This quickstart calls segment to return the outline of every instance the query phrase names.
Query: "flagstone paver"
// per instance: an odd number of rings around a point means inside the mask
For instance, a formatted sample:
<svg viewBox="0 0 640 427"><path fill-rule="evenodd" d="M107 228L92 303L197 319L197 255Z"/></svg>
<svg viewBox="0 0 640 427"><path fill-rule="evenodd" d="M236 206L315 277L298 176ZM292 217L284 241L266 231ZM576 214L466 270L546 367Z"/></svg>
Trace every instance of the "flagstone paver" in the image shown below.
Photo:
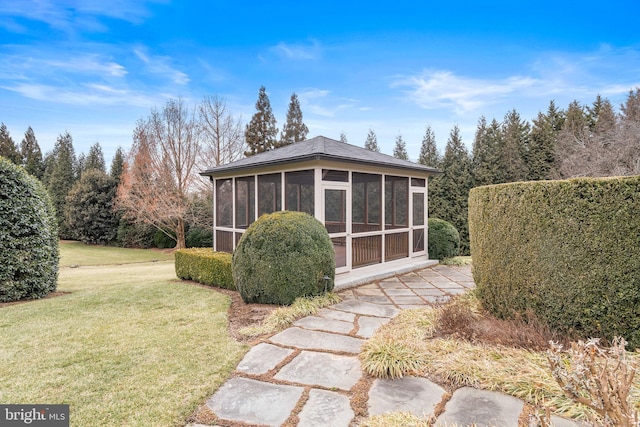
<svg viewBox="0 0 640 427"><path fill-rule="evenodd" d="M290 415L303 393L303 387L268 383L246 378L231 378L207 401L207 405L219 418L271 426L280 426Z"/></svg>
<svg viewBox="0 0 640 427"><path fill-rule="evenodd" d="M308 330L297 327L291 327L270 338L271 342L277 344L304 349L311 349L358 354L364 341L358 338L319 331Z"/></svg>
<svg viewBox="0 0 640 427"><path fill-rule="evenodd" d="M355 415L350 400L353 389L363 376L358 357L362 344L382 325L388 322L403 309L433 306L446 302L454 294L466 291L474 286L470 266L458 267L438 265L339 292L342 302L321 310L317 314L296 321L295 325L254 346L238 365L235 374L207 401L207 405L226 426L232 423L278 426L296 414L299 426L307 427L326 426L347 427L353 424ZM521 400L500 393L483 391L465 387L455 391L445 406L435 425L456 423L462 427L476 422L477 427L488 425L515 427L524 405ZM436 405L443 404L448 395L441 387L425 378L406 377L394 380L375 379L368 393L368 414L374 415L392 411L411 412L426 419L432 416ZM580 427L575 421L554 418L563 427Z"/></svg>
<svg viewBox="0 0 640 427"><path fill-rule="evenodd" d="M347 396L334 392L324 390L312 389L309 394L309 398L299 415L299 427L348 427L354 417L354 413L350 405L350 401Z"/></svg>
<svg viewBox="0 0 640 427"><path fill-rule="evenodd" d="M420 417L428 418L433 413L435 408L442 400L446 391L436 384L425 378L411 377L406 377L394 380L386 379L376 379L373 384L369 393L369 415L376 415L388 412L408 412Z"/></svg>
<svg viewBox="0 0 640 427"><path fill-rule="evenodd" d="M289 382L314 386L320 386L333 389L349 390L359 381L362 376L359 359L354 356L344 356L321 352L303 351L280 370L274 377L275 379Z"/></svg>
<svg viewBox="0 0 640 427"><path fill-rule="evenodd" d="M468 387L464 387L457 390L445 406L444 412L438 419L436 426L446 426L447 424L468 425L475 425L479 427L512 427L518 425L518 419L522 411L524 405L522 401L514 397L492 391L481 390Z"/></svg>
<svg viewBox="0 0 640 427"><path fill-rule="evenodd" d="M237 367L236 370L247 374L260 375L264 374L273 369L286 358L294 352L293 350L287 349L266 343L260 343L249 350L249 351Z"/></svg>

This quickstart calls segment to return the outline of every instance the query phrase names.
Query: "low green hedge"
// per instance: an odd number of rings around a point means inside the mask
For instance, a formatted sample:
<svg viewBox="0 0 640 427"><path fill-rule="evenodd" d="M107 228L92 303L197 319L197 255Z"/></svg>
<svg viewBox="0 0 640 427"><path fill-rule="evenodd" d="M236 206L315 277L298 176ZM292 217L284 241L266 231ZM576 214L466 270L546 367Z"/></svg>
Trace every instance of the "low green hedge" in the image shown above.
<svg viewBox="0 0 640 427"><path fill-rule="evenodd" d="M617 178L596 178L504 184L474 188L469 196L469 219L474 280L484 307L500 317L507 317L530 310L551 327L572 337L601 337L608 339L622 335L628 342L631 349L640 347L640 176Z"/></svg>
<svg viewBox="0 0 640 427"><path fill-rule="evenodd" d="M435 218L428 218L428 253L429 259L440 260L447 258L452 258L459 255L460 249L460 238L459 233L453 224L441 219Z"/></svg>
<svg viewBox="0 0 640 427"><path fill-rule="evenodd" d="M190 248L186 249L180 249L175 251L175 265L176 275L180 278L186 280L191 280L208 285L228 289L235 290L232 274L232 255L224 252L216 252L210 248Z"/></svg>

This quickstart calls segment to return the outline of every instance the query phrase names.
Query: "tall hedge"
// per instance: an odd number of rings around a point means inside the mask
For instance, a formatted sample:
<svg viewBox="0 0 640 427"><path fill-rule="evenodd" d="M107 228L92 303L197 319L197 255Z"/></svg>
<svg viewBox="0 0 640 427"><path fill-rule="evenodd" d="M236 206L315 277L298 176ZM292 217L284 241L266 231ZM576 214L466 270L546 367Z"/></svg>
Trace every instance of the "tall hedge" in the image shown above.
<svg viewBox="0 0 640 427"><path fill-rule="evenodd" d="M335 256L333 246L325 227L311 215L301 212L282 211L262 216L247 229L240 240L233 254L232 267L234 283L245 302L288 305L300 296L314 296L333 289L335 274Z"/></svg>
<svg viewBox="0 0 640 427"><path fill-rule="evenodd" d="M57 221L53 205L47 192L41 183L22 168L15 165L5 158L0 157L0 303L26 299L40 298L56 289L59 262Z"/></svg>
<svg viewBox="0 0 640 427"><path fill-rule="evenodd" d="M504 184L475 188L469 194L469 218L474 277L480 297L485 307L498 316L505 317L531 310L542 320L555 329L575 337L601 337L609 339L619 335L627 339L630 348L640 348L640 176L619 178L596 178Z"/></svg>

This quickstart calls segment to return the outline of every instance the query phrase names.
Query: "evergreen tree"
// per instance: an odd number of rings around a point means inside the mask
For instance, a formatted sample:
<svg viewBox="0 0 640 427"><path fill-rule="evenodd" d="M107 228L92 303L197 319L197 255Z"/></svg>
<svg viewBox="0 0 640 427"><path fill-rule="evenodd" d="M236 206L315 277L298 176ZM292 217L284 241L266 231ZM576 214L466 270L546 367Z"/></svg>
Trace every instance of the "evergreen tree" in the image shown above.
<svg viewBox="0 0 640 427"><path fill-rule="evenodd" d="M613 132L617 124L617 118L612 105L608 99L604 98L604 99L598 94L592 106L587 108L586 116L589 128L592 134L598 134L602 135Z"/></svg>
<svg viewBox="0 0 640 427"><path fill-rule="evenodd" d="M585 170L586 148L589 135L589 123L584 109L578 101L574 100L569 105L565 113L565 118L562 129L558 134L557 154L558 168L561 178L567 178L577 176L584 176L589 173Z"/></svg>
<svg viewBox="0 0 640 427"><path fill-rule="evenodd" d="M430 193L429 216L442 219L450 222L456 227L460 234L462 254L469 254L469 238L467 213L468 209L468 197L472 182L469 154L461 139L457 124L452 130L446 145L442 166L443 173L437 177L433 179L433 185L430 181Z"/></svg>
<svg viewBox="0 0 640 427"><path fill-rule="evenodd" d="M630 91L626 100L624 104L621 105L621 118L623 122L636 123L640 123L640 88L636 88L635 92L634 90Z"/></svg>
<svg viewBox="0 0 640 427"><path fill-rule="evenodd" d="M278 130L276 126L276 120L273 114L269 99L264 86L261 86L256 104L256 108L257 112L253 115L251 120L245 129L245 139L248 146L249 150L245 152L246 157L259 153L271 150L276 147Z"/></svg>
<svg viewBox="0 0 640 427"><path fill-rule="evenodd" d="M557 110L553 101L551 101L546 114L540 112L535 120L533 120L529 143L528 168L529 171L528 180L542 180L555 179L559 177L556 158L558 134L562 126L563 117L561 111Z"/></svg>
<svg viewBox="0 0 640 427"><path fill-rule="evenodd" d="M478 124L472 150L472 161L471 165L473 181L474 186L488 185L497 183L502 180L502 172L500 168L500 157L499 148L501 144L502 132L499 124L494 118L488 127L485 117L481 117Z"/></svg>
<svg viewBox="0 0 640 427"><path fill-rule="evenodd" d="M380 152L380 150L378 144L376 135L372 128L370 128L364 145L364 148L371 151Z"/></svg>
<svg viewBox="0 0 640 427"><path fill-rule="evenodd" d="M407 152L406 145L405 141L403 139L401 134L399 134L396 138L395 144L393 152L393 156L398 159L405 160L409 161L409 157Z"/></svg>
<svg viewBox="0 0 640 427"><path fill-rule="evenodd" d="M74 237L71 229L66 222L64 213L65 211L66 197L76 180L76 159L71 135L67 132L58 137L52 153L48 156L47 169L45 176L47 182L45 184L50 195L55 208L59 226L59 236L64 239L68 239Z"/></svg>
<svg viewBox="0 0 640 427"><path fill-rule="evenodd" d="M630 91L626 100L621 106L619 140L623 143L625 148L621 154L625 168L624 174L635 175L640 173L640 88L636 88L635 92Z"/></svg>
<svg viewBox="0 0 640 427"><path fill-rule="evenodd" d="M116 237L119 221L119 217L114 210L114 202L116 194L116 183L114 179L98 168L87 168L83 173L81 178L74 184L66 197L65 212L65 219L69 227L74 230L74 237L88 244L107 244L113 241Z"/></svg>
<svg viewBox="0 0 640 427"><path fill-rule="evenodd" d="M344 143L348 143L346 135L344 132L341 132L339 139L340 142Z"/></svg>
<svg viewBox="0 0 640 427"><path fill-rule="evenodd" d="M41 180L42 180L44 172L44 166L42 152L31 127L29 126L21 142L20 149L23 165L27 171L27 172Z"/></svg>
<svg viewBox="0 0 640 427"><path fill-rule="evenodd" d="M441 156L437 148L434 131L432 130L431 126L427 126L422 142L418 159L418 163L435 168L439 168L441 163Z"/></svg>
<svg viewBox="0 0 640 427"><path fill-rule="evenodd" d="M91 146L85 160L84 166L82 172L89 171L87 170L95 169L100 171L106 174L106 169L104 156L103 151L98 141L96 143Z"/></svg>
<svg viewBox="0 0 640 427"><path fill-rule="evenodd" d="M17 165L21 165L22 161L20 153L7 128L5 124L1 122L0 127L0 156L6 157L8 159L13 163Z"/></svg>
<svg viewBox="0 0 640 427"><path fill-rule="evenodd" d="M288 109L286 121L282 129L280 141L278 145L279 147L305 140L309 130L303 121L303 117L299 101L297 96L294 92L291 97Z"/></svg>
<svg viewBox="0 0 640 427"><path fill-rule="evenodd" d="M120 183L120 178L124 169L124 154L122 148L118 147L113 157L109 173L112 178L116 181L116 185Z"/></svg>
<svg viewBox="0 0 640 427"><path fill-rule="evenodd" d="M530 125L525 121L521 119L519 114L515 109L506 114L502 127L502 138L499 150L500 154L500 168L503 173L502 182L513 182L526 180L528 175L527 162L527 153Z"/></svg>

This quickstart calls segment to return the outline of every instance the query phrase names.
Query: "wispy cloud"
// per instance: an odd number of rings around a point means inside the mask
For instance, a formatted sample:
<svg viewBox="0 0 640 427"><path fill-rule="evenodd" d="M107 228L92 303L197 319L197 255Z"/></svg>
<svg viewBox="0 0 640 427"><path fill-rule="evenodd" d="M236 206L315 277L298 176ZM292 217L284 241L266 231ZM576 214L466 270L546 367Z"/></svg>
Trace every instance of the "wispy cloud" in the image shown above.
<svg viewBox="0 0 640 427"><path fill-rule="evenodd" d="M532 87L540 83L536 79L524 76L515 76L504 79L489 80L456 75L452 72L440 70L427 70L418 75L410 76L398 76L391 84L391 88L407 88L403 91L411 101L423 108L427 109L450 108L461 114L479 109L488 104L494 103L500 98Z"/></svg>
<svg viewBox="0 0 640 427"><path fill-rule="evenodd" d="M312 40L307 43L297 43L293 44L289 43L281 42L270 48L270 51L276 55L282 58L294 60L311 60L318 59L322 53L322 45L316 40Z"/></svg>
<svg viewBox="0 0 640 427"><path fill-rule="evenodd" d="M97 84L85 84L77 86L65 87L44 84L30 83L19 83L11 86L7 85L0 86L0 88L17 93L24 97L41 101L53 101L64 104L75 105L125 105L143 107L147 107L157 103L163 98L159 96L150 96L146 94L126 89L112 87L107 85Z"/></svg>
<svg viewBox="0 0 640 427"><path fill-rule="evenodd" d="M148 54L146 48L142 47L138 47L134 49L135 55L144 63L147 70L154 74L166 77L174 83L180 85L186 85L190 80L187 74L175 68L171 65L172 59L166 56L152 55Z"/></svg>
<svg viewBox="0 0 640 427"><path fill-rule="evenodd" d="M145 6L150 3L158 3L158 0L135 1L123 0L112 0L108 1L96 0L21 0L19 1L8 1L0 2L0 15L11 18L11 20L5 19L4 27L10 30L19 32L23 27L14 21L14 19L23 19L42 22L57 30L72 31L78 29L100 31L106 31L107 27L101 24L99 20L102 16L138 24L150 15L149 9ZM11 27L11 21L15 24Z"/></svg>
<svg viewBox="0 0 640 427"><path fill-rule="evenodd" d="M310 88L297 94L304 111L309 111L310 113L325 117L333 117L340 112L347 109L352 108L357 104L357 100L338 97L334 97L329 90L314 88Z"/></svg>

